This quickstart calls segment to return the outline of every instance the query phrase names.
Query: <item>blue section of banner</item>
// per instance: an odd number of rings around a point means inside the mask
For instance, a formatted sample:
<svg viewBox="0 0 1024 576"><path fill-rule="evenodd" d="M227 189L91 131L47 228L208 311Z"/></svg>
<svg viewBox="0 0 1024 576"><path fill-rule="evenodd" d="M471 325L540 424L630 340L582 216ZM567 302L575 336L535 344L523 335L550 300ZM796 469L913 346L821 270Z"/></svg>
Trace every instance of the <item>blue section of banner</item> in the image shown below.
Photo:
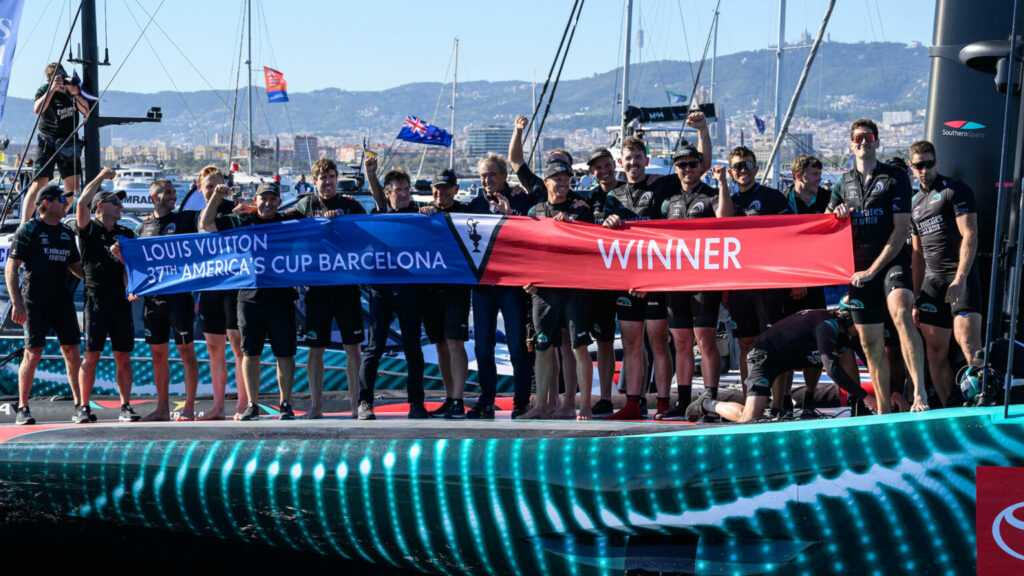
<svg viewBox="0 0 1024 576"><path fill-rule="evenodd" d="M288 102L289 100L286 91L279 90L277 91L268 91L267 94L269 103Z"/></svg>
<svg viewBox="0 0 1024 576"><path fill-rule="evenodd" d="M185 234L121 241L122 252L129 276L128 291L141 296L207 290L325 285L407 283L444 284L476 284L476 276L449 219L443 215L349 215L331 219L315 218L239 228L214 234Z"/></svg>
<svg viewBox="0 0 1024 576"><path fill-rule="evenodd" d="M11 66L15 52L18 31L24 0L2 0L0 4L0 124L2 124L8 86L11 73Z"/></svg>

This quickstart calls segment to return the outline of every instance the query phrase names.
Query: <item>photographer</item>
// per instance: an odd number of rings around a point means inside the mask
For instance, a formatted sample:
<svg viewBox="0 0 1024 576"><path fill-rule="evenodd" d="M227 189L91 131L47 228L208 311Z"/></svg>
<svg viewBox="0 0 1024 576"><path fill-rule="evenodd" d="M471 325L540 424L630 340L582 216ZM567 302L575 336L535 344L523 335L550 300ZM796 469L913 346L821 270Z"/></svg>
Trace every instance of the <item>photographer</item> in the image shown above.
<svg viewBox="0 0 1024 576"><path fill-rule="evenodd" d="M82 170L80 157L81 144L75 133L78 125L78 113L89 114L89 103L81 93L78 79L71 80L59 63L50 63L45 70L47 84L40 87L36 94L34 112L40 115L37 143L36 170L33 181L23 201L21 221L26 221L33 216L37 192L48 184L53 176L55 167L60 171L65 195L74 195L79 189Z"/></svg>

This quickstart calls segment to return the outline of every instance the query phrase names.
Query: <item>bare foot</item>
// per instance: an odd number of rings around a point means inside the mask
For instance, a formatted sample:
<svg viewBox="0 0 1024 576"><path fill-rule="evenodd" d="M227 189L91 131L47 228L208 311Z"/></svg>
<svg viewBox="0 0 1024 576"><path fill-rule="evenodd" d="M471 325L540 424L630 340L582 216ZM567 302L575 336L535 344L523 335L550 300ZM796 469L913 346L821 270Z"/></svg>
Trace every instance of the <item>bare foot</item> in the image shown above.
<svg viewBox="0 0 1024 576"><path fill-rule="evenodd" d="M304 419L323 419L323 413L321 408L315 408L315 409L311 407L310 410L305 413L302 417Z"/></svg>
<svg viewBox="0 0 1024 576"><path fill-rule="evenodd" d="M517 418L517 420L528 419L546 419L550 417L552 413L549 406L545 404L546 405L536 405L528 411Z"/></svg>
<svg viewBox="0 0 1024 576"><path fill-rule="evenodd" d="M906 412L911 411L911 407L907 400L902 394L898 392L891 393L891 403L898 408L898 412Z"/></svg>
<svg viewBox="0 0 1024 576"><path fill-rule="evenodd" d="M194 410L183 411L175 415L174 421L178 422L187 421L194 421L196 418Z"/></svg>
<svg viewBox="0 0 1024 576"><path fill-rule="evenodd" d="M158 408L152 412L143 417L141 421L145 422L156 421L170 421L170 415L169 408L164 407L162 408Z"/></svg>
<svg viewBox="0 0 1024 576"><path fill-rule="evenodd" d="M863 400L864 404L870 409L877 412L878 408L878 403L876 398L872 395L867 395Z"/></svg>
<svg viewBox="0 0 1024 576"><path fill-rule="evenodd" d="M559 419L576 419L577 417L575 406L570 404L566 404L558 407L551 415L552 418Z"/></svg>
<svg viewBox="0 0 1024 576"><path fill-rule="evenodd" d="M225 420L225 411L222 405L221 407L218 408L216 407L212 410L208 412L200 412L196 420L199 421L204 421Z"/></svg>
<svg viewBox="0 0 1024 576"><path fill-rule="evenodd" d="M593 413L589 407L580 410L577 416L577 421L589 421L594 419Z"/></svg>

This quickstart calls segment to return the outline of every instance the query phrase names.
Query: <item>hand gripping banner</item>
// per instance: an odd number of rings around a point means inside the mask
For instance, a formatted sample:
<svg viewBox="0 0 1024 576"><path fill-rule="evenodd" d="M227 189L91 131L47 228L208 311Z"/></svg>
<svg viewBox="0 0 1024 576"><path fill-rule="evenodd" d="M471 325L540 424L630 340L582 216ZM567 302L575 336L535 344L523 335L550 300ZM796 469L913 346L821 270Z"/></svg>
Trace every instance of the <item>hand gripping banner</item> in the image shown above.
<svg viewBox="0 0 1024 576"><path fill-rule="evenodd" d="M630 224L618 231L590 224L521 217L461 214L412 215L402 214L316 218L235 229L214 234L186 234L122 241L122 250L129 277L129 293L148 295L207 290L323 285L407 283L484 284L618 290L636 289L649 291L746 289L845 284L854 271L849 220L822 215L658 221Z"/></svg>

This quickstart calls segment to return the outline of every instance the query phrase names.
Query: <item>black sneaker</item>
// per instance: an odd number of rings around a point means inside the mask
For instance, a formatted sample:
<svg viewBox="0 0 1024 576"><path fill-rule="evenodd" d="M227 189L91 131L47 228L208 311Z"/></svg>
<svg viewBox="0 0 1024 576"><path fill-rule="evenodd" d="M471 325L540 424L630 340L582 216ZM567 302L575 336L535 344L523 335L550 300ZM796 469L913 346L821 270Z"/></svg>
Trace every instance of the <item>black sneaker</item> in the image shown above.
<svg viewBox="0 0 1024 576"><path fill-rule="evenodd" d="M121 406L119 418L119 422L137 422L142 418L137 414L136 414L130 405L126 404Z"/></svg>
<svg viewBox="0 0 1024 576"><path fill-rule="evenodd" d="M688 406L681 403L678 401L664 413L655 415L655 420L672 419L685 417L687 408Z"/></svg>
<svg viewBox="0 0 1024 576"><path fill-rule="evenodd" d="M372 409L372 405L366 401L360 401L358 405L358 420L375 420L376 417Z"/></svg>
<svg viewBox="0 0 1024 576"><path fill-rule="evenodd" d="M511 412L511 419L516 419L527 412L528 412L529 408L529 403L527 400L526 402L514 403L513 409Z"/></svg>
<svg viewBox="0 0 1024 576"><path fill-rule="evenodd" d="M73 414L71 418L71 422L78 424L85 423L89 423L90 421L88 410L89 410L87 406L76 405Z"/></svg>
<svg viewBox="0 0 1024 576"><path fill-rule="evenodd" d="M20 425L34 425L36 422L34 418L31 414L28 406L26 405L18 409L15 424Z"/></svg>
<svg viewBox="0 0 1024 576"><path fill-rule="evenodd" d="M697 422L708 415L707 414L702 407L702 402L705 397L705 393L703 393L689 404L687 406L685 410L685 416L687 421L692 422Z"/></svg>
<svg viewBox="0 0 1024 576"><path fill-rule="evenodd" d="M88 406L84 406L85 410L88 415L89 419L89 422L95 422L98 420L98 416L94 413L92 412L90 407Z"/></svg>
<svg viewBox="0 0 1024 576"><path fill-rule="evenodd" d="M407 418L410 419L427 419L432 418L430 414L426 409L422 402L418 402L410 405L410 407Z"/></svg>
<svg viewBox="0 0 1024 576"><path fill-rule="evenodd" d="M257 404L250 402L247 406L245 410L238 418L239 421L252 421L260 419L260 414L259 407Z"/></svg>
<svg viewBox="0 0 1024 576"><path fill-rule="evenodd" d="M592 408L592 413L596 416L605 415L610 414L614 412L614 408L612 402L606 399L600 399Z"/></svg>
<svg viewBox="0 0 1024 576"><path fill-rule="evenodd" d="M448 409L444 414L444 419L466 419L466 414L463 399L452 399Z"/></svg>
<svg viewBox="0 0 1024 576"><path fill-rule="evenodd" d="M279 407L280 415L278 420L294 420L295 418L294 411L289 402L283 402Z"/></svg>
<svg viewBox="0 0 1024 576"><path fill-rule="evenodd" d="M443 404L439 407L429 412L430 415L436 417L441 417L445 415L448 411L452 403L453 399L449 398L446 398Z"/></svg>
<svg viewBox="0 0 1024 576"><path fill-rule="evenodd" d="M493 420L495 417L495 408L494 404L483 404L477 403L474 407L467 411L465 415L466 419L484 419Z"/></svg>

